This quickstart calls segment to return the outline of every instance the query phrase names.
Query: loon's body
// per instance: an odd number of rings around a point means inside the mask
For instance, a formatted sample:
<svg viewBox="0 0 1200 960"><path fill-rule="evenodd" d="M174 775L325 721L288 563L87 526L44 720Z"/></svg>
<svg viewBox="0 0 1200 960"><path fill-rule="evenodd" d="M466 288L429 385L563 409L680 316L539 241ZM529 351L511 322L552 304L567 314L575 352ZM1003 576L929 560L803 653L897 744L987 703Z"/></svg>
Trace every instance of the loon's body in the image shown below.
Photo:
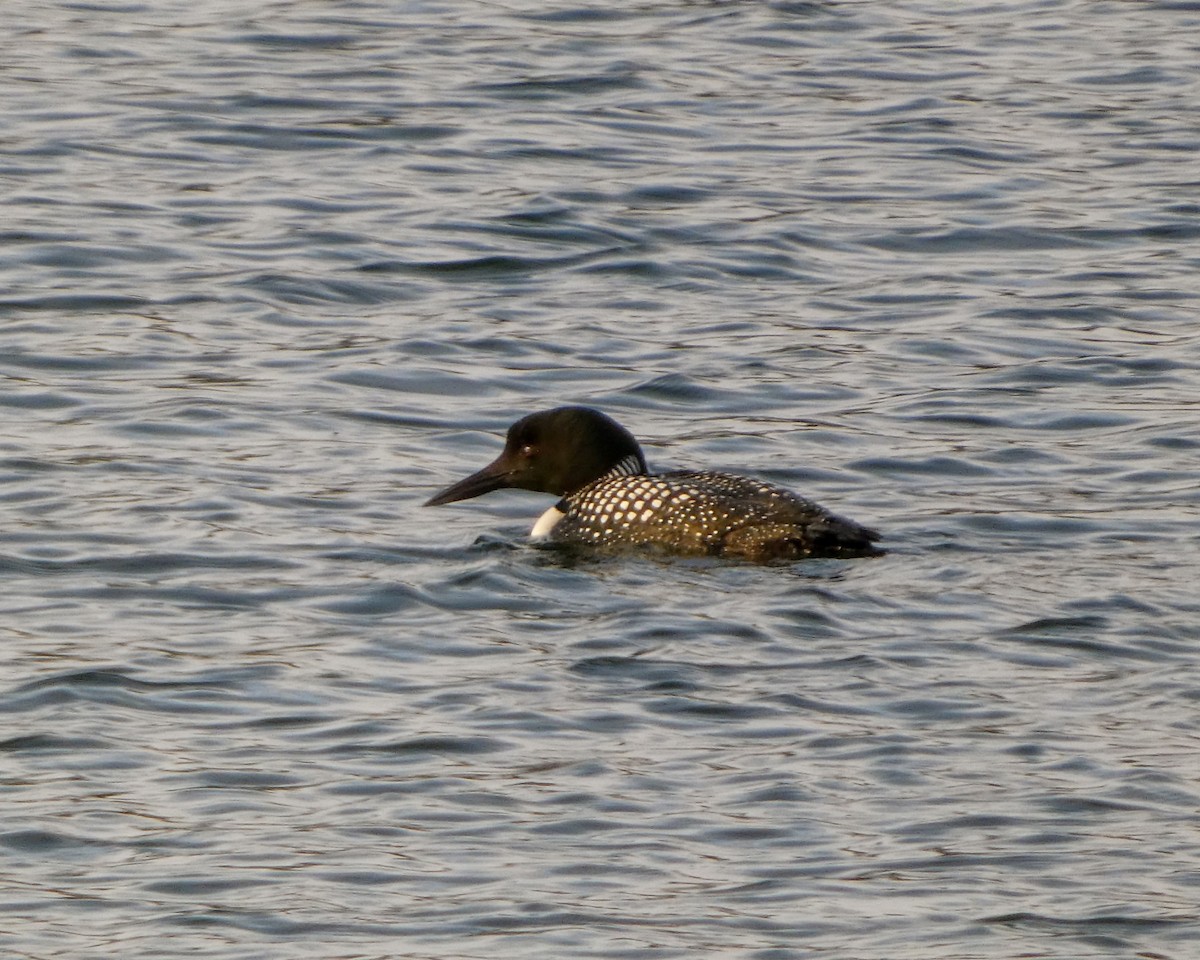
<svg viewBox="0 0 1200 960"><path fill-rule="evenodd" d="M650 474L637 441L624 428L600 412L584 407L562 407L522 418L509 429L505 449L493 464L433 496L425 505L437 505L467 499L501 488L520 488L550 493L563 498L540 517L531 532L534 539L601 547L650 546L681 554L739 557L757 561L822 557L871 556L881 552L873 546L879 533L832 514L820 506L779 487L737 475L701 470Z"/></svg>

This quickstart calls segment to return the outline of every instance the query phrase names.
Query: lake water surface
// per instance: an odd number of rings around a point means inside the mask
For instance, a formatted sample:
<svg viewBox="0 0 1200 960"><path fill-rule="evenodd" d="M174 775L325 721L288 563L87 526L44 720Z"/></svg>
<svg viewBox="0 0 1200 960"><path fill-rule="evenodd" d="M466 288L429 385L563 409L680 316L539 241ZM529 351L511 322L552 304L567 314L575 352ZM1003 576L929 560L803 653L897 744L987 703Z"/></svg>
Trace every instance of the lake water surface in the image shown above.
<svg viewBox="0 0 1200 960"><path fill-rule="evenodd" d="M8 4L0 66L0 953L25 958L884 958L1195 958L1200 921L1200 5L1186 2L630 2L109 2ZM705 560L568 557L524 542L548 498L518 491L426 511L425 498L492 459L516 417L569 401L602 407L641 438L652 466L733 469L789 486L886 534L886 557L765 567Z"/></svg>

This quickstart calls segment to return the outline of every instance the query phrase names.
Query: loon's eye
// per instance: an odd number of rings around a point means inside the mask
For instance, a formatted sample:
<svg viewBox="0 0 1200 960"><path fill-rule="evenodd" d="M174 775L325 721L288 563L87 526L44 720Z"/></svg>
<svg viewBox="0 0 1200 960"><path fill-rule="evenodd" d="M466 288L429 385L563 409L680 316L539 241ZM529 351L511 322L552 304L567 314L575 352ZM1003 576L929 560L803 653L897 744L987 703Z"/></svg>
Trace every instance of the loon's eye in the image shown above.
<svg viewBox="0 0 1200 960"><path fill-rule="evenodd" d="M537 452L537 448L533 445L528 444L521 447L520 454L523 458L529 459L534 457Z"/></svg>

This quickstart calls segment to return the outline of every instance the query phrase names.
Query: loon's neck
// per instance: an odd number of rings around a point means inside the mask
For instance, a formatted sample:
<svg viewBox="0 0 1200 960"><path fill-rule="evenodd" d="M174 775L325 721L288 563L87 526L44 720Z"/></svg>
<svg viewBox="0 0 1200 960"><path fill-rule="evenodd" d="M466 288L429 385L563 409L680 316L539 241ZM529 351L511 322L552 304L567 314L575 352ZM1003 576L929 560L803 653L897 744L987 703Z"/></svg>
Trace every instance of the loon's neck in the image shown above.
<svg viewBox="0 0 1200 960"><path fill-rule="evenodd" d="M645 475L649 472L640 453L631 453L624 457L596 479L607 479L616 477Z"/></svg>

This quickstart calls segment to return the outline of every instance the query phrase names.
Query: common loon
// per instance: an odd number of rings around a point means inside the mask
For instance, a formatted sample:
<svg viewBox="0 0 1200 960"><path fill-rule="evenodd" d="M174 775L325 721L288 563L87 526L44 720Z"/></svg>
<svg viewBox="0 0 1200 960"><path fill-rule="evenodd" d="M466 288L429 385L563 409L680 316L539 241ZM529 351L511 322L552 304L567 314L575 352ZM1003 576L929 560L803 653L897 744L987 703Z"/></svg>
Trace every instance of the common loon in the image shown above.
<svg viewBox="0 0 1200 960"><path fill-rule="evenodd" d="M654 546L673 553L738 557L760 562L811 557L849 557L878 555L878 532L834 515L818 505L781 488L734 474L704 471L649 472L637 441L627 430L600 411L580 406L566 406L525 416L508 429L505 449L494 462L433 496L425 505L434 506L468 499L505 487L549 493L562 498L539 518L531 533L532 539L596 546Z"/></svg>

